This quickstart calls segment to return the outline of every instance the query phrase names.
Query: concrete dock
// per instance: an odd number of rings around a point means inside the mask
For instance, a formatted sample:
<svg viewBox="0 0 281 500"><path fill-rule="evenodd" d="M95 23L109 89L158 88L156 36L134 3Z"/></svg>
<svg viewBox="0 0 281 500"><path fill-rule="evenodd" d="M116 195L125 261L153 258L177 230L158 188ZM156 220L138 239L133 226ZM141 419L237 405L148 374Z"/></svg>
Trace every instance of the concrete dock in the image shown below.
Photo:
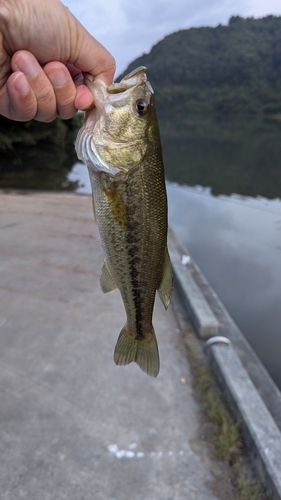
<svg viewBox="0 0 281 500"><path fill-rule="evenodd" d="M97 227L93 220L91 197L71 194L0 192L0 450L1 456L0 479L0 500L130 500L230 500L234 497L224 466L212 459L206 441L201 439L201 411L192 389L190 372L183 343L172 307L166 312L158 299L155 306L154 325L158 340L161 362L160 375L155 379L149 377L134 364L118 368L113 361L114 346L125 321L124 309L118 290L105 295L100 290L99 279L103 256Z"/></svg>

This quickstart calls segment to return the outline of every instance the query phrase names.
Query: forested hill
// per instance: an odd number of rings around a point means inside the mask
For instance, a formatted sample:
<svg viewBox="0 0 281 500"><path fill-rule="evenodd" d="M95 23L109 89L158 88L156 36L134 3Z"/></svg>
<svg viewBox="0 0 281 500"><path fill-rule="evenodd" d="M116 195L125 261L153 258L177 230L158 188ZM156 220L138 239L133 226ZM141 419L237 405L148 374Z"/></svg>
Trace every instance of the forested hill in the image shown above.
<svg viewBox="0 0 281 500"><path fill-rule="evenodd" d="M226 118L263 116L268 115L277 117L281 110L281 17L270 16L260 19L236 17L231 17L227 26L194 28L179 31L168 36L154 46L149 54L145 54L131 63L120 78L140 65L146 66L148 70L148 77L155 91L158 115L163 126L172 120L180 126L191 118L200 117L222 119Z"/></svg>

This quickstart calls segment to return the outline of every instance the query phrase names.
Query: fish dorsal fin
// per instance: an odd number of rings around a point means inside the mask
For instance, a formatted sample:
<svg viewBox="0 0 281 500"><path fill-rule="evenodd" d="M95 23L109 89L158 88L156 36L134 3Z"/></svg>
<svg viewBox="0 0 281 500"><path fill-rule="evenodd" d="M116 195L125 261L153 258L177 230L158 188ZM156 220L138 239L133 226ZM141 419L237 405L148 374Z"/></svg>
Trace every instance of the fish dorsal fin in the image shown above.
<svg viewBox="0 0 281 500"><path fill-rule="evenodd" d="M170 259L167 248L166 247L165 256L163 271L162 280L158 289L158 293L161 300L164 305L165 309L167 309L169 305L171 299L173 287L173 277L171 264Z"/></svg>
<svg viewBox="0 0 281 500"><path fill-rule="evenodd" d="M103 293L107 293L117 288L114 279L108 266L106 262L106 260L104 260L102 268L102 272L100 280L101 290L102 288Z"/></svg>

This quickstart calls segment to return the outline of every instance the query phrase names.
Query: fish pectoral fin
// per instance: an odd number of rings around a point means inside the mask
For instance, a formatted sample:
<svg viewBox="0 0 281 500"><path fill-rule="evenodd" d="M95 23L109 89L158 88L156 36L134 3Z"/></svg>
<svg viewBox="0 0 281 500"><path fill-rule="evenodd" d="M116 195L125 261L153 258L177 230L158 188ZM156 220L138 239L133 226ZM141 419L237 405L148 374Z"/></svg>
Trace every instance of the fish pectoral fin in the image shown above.
<svg viewBox="0 0 281 500"><path fill-rule="evenodd" d="M114 279L108 266L106 260L104 260L102 268L102 272L100 280L101 290L102 288L103 293L107 293L117 288Z"/></svg>
<svg viewBox="0 0 281 500"><path fill-rule="evenodd" d="M158 375L160 367L160 363L157 342L153 327L152 328L151 337L149 340L145 339L139 339L129 334L128 335L126 324L120 334L114 352L114 360L117 365L126 365L134 361L138 364L141 369L149 375L155 377Z"/></svg>
<svg viewBox="0 0 281 500"><path fill-rule="evenodd" d="M163 270L162 280L158 289L158 293L161 300L164 305L165 309L167 309L169 305L171 299L173 287L173 276L171 263L167 248L166 249Z"/></svg>

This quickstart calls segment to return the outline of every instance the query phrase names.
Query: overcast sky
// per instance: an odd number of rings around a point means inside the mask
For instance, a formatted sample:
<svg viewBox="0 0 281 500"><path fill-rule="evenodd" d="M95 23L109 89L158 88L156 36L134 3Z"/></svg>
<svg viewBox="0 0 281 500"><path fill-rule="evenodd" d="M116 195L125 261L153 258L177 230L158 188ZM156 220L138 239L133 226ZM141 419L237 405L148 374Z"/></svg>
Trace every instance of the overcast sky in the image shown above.
<svg viewBox="0 0 281 500"><path fill-rule="evenodd" d="M229 18L233 15L260 17L271 14L281 15L281 0L139 0L63 0L64 3L95 38L99 40L115 57L117 64L116 76L122 72L132 60L141 55L150 51L152 46L167 35L181 29L203 26L216 26L220 23L227 25Z"/></svg>

